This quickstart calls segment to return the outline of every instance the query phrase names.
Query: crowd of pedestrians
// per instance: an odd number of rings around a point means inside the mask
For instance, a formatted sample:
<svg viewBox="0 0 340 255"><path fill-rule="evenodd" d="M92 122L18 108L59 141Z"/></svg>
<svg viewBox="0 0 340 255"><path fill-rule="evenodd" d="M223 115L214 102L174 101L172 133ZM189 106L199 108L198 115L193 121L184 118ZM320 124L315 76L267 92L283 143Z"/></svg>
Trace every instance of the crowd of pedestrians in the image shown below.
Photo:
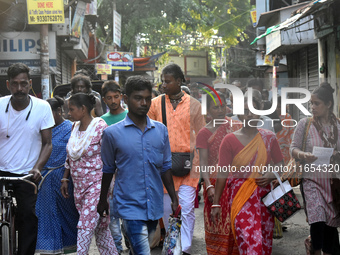
<svg viewBox="0 0 340 255"><path fill-rule="evenodd" d="M250 111L247 103L250 96L254 107L259 110L270 108L263 84L260 79L250 79L245 86L238 79L232 83L245 93L243 115L232 116L232 108L240 104L223 90L207 98L207 116L202 115L198 90L191 95L188 87L184 87L185 81L184 73L178 65L170 64L163 68L161 75L162 83L157 92L150 81L140 76L129 77L123 87L114 81L104 81L100 94L92 90L91 79L84 73L77 73L71 80L71 90L64 99L56 96L45 101L29 95L32 83L28 67L20 62L9 67L7 85L11 95L0 97L0 176L22 176L28 173L33 173L33 181L40 185L37 196L28 183L17 183L12 186L17 203L16 226L18 232L18 255L71 253L88 254L93 235L100 254L119 254L123 252L122 235L131 254L150 254L150 246L158 224L167 229L169 217L181 206L181 254L191 254L195 222L194 210L198 183L203 182L205 242L207 254L271 254L274 227L282 228L261 200L270 190L275 177L271 172L240 172L241 167L281 166L287 165L292 157L309 167L317 158L313 153L313 147L333 148L334 152L329 162L328 169L340 163L340 122L333 113L334 101L333 97L334 89L327 83L322 83L312 94L310 102L312 117L301 119L295 128L282 125L280 121L292 118L289 114L281 115L281 97L276 111L270 116L257 116ZM340 248L337 228L340 224L338 197L333 196L338 184L336 175L330 171L317 174L304 174L300 187L303 195L307 222L310 226L311 242L314 254L340 254ZM212 166L233 167L236 171L205 171ZM178 169L176 158L184 159L185 164ZM266 124L260 128L249 123L254 122ZM224 124L215 125L215 121L225 119Z"/></svg>

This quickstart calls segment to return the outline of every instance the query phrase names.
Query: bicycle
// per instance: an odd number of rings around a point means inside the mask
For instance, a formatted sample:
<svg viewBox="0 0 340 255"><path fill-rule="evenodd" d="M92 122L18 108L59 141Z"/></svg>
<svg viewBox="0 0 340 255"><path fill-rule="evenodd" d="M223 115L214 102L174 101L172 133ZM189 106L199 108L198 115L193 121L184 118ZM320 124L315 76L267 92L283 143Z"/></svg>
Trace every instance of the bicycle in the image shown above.
<svg viewBox="0 0 340 255"><path fill-rule="evenodd" d="M29 173L28 175L21 177L0 177L0 185L1 189L0 198L0 218L1 240L1 255L13 255L17 254L18 245L17 244L17 232L15 229L15 219L16 203L12 195L14 191L9 188L11 183L19 181L23 181L32 185L35 189L35 195L37 192L37 186L32 182L28 180L34 175Z"/></svg>

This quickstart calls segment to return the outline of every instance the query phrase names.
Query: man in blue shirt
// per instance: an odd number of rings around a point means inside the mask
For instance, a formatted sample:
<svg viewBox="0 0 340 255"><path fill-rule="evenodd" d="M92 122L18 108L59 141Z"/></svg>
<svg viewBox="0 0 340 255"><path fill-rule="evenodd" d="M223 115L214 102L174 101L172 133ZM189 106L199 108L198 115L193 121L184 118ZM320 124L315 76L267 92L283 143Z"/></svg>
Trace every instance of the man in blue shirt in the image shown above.
<svg viewBox="0 0 340 255"><path fill-rule="evenodd" d="M117 82L113 80L109 80L104 82L101 88L102 98L105 103L109 109L109 111L100 117L106 122L106 124L109 126L121 121L125 118L128 111L124 109L121 105L121 101L123 96L121 88ZM122 238L119 218L114 217L113 212L114 208L113 199L111 198L109 199L110 209L110 223L109 227L117 249L120 254L123 250L122 243Z"/></svg>
<svg viewBox="0 0 340 255"><path fill-rule="evenodd" d="M125 231L134 254L150 254L149 241L148 239L152 240L152 236L155 231L158 221L163 215L163 183L172 200L172 209L174 213L178 206L178 200L176 196L171 173L171 153L167 129L162 123L148 119L147 114L151 105L151 97L152 87L151 82L140 76L132 76L127 79L125 86L124 102L128 105L129 112L124 120L114 125L109 127L104 131L102 139L102 145L103 175L100 200L98 204L98 212L102 215L108 212L107 194L114 173L116 172L116 180L113 194L113 198L115 206L114 211L114 216L122 219L124 231Z"/></svg>

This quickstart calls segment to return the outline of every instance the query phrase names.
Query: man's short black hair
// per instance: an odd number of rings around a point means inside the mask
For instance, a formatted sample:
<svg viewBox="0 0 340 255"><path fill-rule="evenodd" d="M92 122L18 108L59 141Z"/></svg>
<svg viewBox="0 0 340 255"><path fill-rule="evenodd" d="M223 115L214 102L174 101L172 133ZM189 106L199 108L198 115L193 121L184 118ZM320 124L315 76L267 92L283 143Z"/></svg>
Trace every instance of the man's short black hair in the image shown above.
<svg viewBox="0 0 340 255"><path fill-rule="evenodd" d="M29 72L30 70L28 66L22 63L15 63L10 66L7 71L8 80L11 80L9 79L13 78L22 73L27 73L28 79L30 79L30 75Z"/></svg>
<svg viewBox="0 0 340 255"><path fill-rule="evenodd" d="M90 89L91 91L92 85L91 81L89 77L84 75L79 74L77 75L76 75L72 78L70 82L71 82L71 87L73 92L75 87L75 86L77 82L82 81L84 82L86 87L89 93Z"/></svg>
<svg viewBox="0 0 340 255"><path fill-rule="evenodd" d="M260 90L263 90L264 85L261 79L259 78L255 78L248 80L247 85L248 89L250 87L258 86L262 89Z"/></svg>
<svg viewBox="0 0 340 255"><path fill-rule="evenodd" d="M124 89L124 94L125 94L129 97L132 93L134 91L141 91L146 89L150 91L151 94L152 92L152 86L151 81L142 76L136 75L138 76L130 76L126 81Z"/></svg>
<svg viewBox="0 0 340 255"><path fill-rule="evenodd" d="M121 93L122 91L120 86L116 81L112 80L109 80L104 82L101 88L102 96L105 97L105 96L109 91L113 92L117 92Z"/></svg>

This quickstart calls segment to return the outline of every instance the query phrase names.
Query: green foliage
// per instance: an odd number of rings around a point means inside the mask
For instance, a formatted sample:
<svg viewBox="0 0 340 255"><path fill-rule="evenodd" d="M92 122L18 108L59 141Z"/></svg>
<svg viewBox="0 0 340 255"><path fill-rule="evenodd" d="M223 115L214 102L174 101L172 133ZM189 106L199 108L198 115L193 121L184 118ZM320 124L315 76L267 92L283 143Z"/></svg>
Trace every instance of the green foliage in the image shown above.
<svg viewBox="0 0 340 255"><path fill-rule="evenodd" d="M250 23L246 28L240 35L238 39L239 43L234 47L228 48L227 67L227 71L230 81L231 82L236 79L254 77L261 77L263 73L262 69L256 67L255 60L256 51L253 50L250 44L254 39L256 35L254 29Z"/></svg>
<svg viewBox="0 0 340 255"><path fill-rule="evenodd" d="M190 46L195 49L205 48L209 43L209 39L215 36L220 36L226 46L237 45L239 35L250 22L250 16L249 12L250 8L249 0L156 0L116 0L116 11L122 15L122 25L121 29L122 41L122 46L120 50L127 51L134 51L136 47L136 35L141 35L141 42L154 50L163 50L171 48L174 44L181 47ZM107 37L106 43L112 43L113 25L113 4L112 0L101 0L98 5L99 27L97 35L103 39Z"/></svg>

